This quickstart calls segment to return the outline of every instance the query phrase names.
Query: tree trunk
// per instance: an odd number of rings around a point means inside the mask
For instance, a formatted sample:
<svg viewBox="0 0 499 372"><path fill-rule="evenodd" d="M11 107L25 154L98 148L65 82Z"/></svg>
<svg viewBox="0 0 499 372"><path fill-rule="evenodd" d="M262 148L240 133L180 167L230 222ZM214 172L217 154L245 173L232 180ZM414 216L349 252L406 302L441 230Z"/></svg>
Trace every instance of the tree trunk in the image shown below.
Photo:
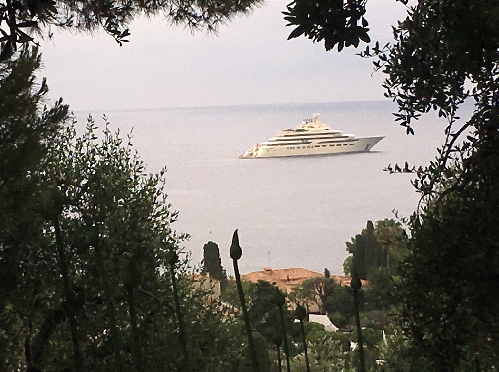
<svg viewBox="0 0 499 372"><path fill-rule="evenodd" d="M114 304L112 298L112 294L106 279L105 270L102 258L99 242L95 242L94 247L97 260L97 268L101 283L101 287L104 293L106 306L106 309L108 313L110 329L111 333L110 341L114 351L115 357L115 364L117 372L122 372L123 369L120 352L121 342L120 333L119 335L117 324Z"/></svg>
<svg viewBox="0 0 499 372"><path fill-rule="evenodd" d="M142 361L140 342L140 338L138 333L137 322L137 317L133 295L133 290L130 286L127 291L129 310L130 322L132 334L133 344L133 353L132 353L134 361L135 367L136 372L144 372L144 367Z"/></svg>
<svg viewBox="0 0 499 372"><path fill-rule="evenodd" d="M70 284L67 265L61 233L58 216L53 221L55 229L57 250L58 252L60 269L63 277L64 290L67 306L66 310L70 325L73 348L75 363L75 372L83 372L83 364L79 344L75 314L74 299Z"/></svg>
<svg viewBox="0 0 499 372"><path fill-rule="evenodd" d="M175 271L176 253L173 253L175 258L170 260L170 271L173 290L175 305L175 309L178 320L179 332L179 336L184 358L184 364L182 367L182 371L189 371L188 364L188 358L187 343L185 331L185 327L183 319L183 314L180 306L180 302L178 294L178 291L176 283Z"/></svg>
<svg viewBox="0 0 499 372"><path fill-rule="evenodd" d="M278 360L278 372L282 372L282 364L280 350L280 344L278 344L276 343L277 354Z"/></svg>

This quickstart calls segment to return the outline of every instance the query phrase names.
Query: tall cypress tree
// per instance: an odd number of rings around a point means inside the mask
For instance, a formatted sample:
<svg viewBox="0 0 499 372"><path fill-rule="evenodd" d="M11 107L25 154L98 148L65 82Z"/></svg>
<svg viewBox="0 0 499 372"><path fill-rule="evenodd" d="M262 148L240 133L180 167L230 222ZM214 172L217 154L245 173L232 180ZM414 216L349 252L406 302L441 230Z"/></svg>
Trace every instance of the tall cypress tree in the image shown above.
<svg viewBox="0 0 499 372"><path fill-rule="evenodd" d="M203 250L203 273L209 273L211 278L224 282L227 280L227 276L226 272L223 268L220 255L219 248L217 244L211 241L209 241L204 245Z"/></svg>

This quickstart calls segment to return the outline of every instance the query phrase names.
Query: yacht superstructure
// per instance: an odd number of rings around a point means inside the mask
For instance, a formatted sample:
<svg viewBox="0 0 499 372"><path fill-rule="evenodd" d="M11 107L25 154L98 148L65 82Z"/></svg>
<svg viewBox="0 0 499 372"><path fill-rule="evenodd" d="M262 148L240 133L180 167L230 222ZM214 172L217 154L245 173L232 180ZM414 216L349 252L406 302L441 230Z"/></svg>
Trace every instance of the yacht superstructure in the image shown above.
<svg viewBox="0 0 499 372"><path fill-rule="evenodd" d="M328 126L320 121L320 114L314 114L312 119L304 119L296 129L287 129L279 132L267 141L256 145L246 151L242 158L260 158L269 157L292 156L334 154L352 152L364 152L368 151L376 144L384 138L384 136L358 138L352 134L346 134L338 130L333 130Z"/></svg>

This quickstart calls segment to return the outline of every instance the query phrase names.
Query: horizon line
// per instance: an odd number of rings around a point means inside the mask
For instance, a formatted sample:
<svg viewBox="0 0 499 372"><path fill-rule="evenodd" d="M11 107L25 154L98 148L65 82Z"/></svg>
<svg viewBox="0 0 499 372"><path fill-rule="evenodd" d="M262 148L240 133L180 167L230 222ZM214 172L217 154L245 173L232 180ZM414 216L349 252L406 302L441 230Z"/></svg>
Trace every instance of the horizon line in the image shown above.
<svg viewBox="0 0 499 372"><path fill-rule="evenodd" d="M277 103L254 103L232 104L223 105L179 106L160 107L128 108L111 108L87 109L69 110L74 113L86 113L98 111L101 112L138 111L149 111L172 110L197 109L232 108L238 108L264 106L281 106L302 105L325 104L357 103L376 102L380 102L393 103L393 101L386 99L368 99L364 100L356 100L334 101L313 102L287 103L283 102Z"/></svg>

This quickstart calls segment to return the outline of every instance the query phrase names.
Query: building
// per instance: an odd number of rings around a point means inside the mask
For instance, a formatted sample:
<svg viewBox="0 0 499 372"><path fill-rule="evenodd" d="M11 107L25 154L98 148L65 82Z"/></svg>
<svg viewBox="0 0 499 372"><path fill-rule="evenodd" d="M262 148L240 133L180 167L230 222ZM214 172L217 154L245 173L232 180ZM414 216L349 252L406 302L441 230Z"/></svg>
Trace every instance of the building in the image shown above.
<svg viewBox="0 0 499 372"><path fill-rule="evenodd" d="M220 297L221 289L221 284L219 280L212 278L207 272L205 273L192 274L192 280L193 288L196 289L208 290L213 291L213 296L216 300Z"/></svg>
<svg viewBox="0 0 499 372"><path fill-rule="evenodd" d="M324 274L301 268L277 269L272 269L268 267L264 267L262 271L251 272L241 276L241 279L257 283L260 279L274 284L282 291L289 294L293 289L298 286L306 280L316 277L322 277ZM351 280L350 276L330 275L331 279L333 279L336 284L343 286L350 286ZM364 280L361 280L363 287L367 286L368 282Z"/></svg>
<svg viewBox="0 0 499 372"><path fill-rule="evenodd" d="M317 323L323 325L325 330L329 332L334 332L338 331L338 327L335 326L331 321L327 315L311 314L309 314L309 322Z"/></svg>
<svg viewBox="0 0 499 372"><path fill-rule="evenodd" d="M289 294L292 290L294 288L301 284L305 280L316 277L321 277L322 274L301 268L277 269L272 269L268 267L264 267L262 271L256 271L241 276L242 280L250 281L256 283L261 280L274 284L283 292Z"/></svg>
<svg viewBox="0 0 499 372"><path fill-rule="evenodd" d="M268 267L264 267L262 271L256 271L241 276L242 280L250 281L256 283L261 280L274 284L284 293L289 294L297 287L310 278L323 277L323 274L301 268L277 269L272 269ZM315 299L311 300L300 301L300 304L305 307L308 313L323 313L323 308L321 305L321 300L318 294ZM351 277L347 276L331 275L330 277L337 285L346 286L350 286L351 281ZM368 284L366 280L361 280L363 287ZM293 308L297 305L291 302L290 306Z"/></svg>

